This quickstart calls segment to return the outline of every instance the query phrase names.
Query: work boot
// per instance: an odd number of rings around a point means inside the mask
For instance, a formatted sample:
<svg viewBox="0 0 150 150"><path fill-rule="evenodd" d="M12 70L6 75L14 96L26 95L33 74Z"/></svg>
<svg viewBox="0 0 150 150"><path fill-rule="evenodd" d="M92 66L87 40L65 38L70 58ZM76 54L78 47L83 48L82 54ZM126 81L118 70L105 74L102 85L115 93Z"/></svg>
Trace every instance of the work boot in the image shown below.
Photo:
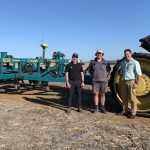
<svg viewBox="0 0 150 150"><path fill-rule="evenodd" d="M94 109L93 112L94 114L98 113L99 110L98 109Z"/></svg>
<svg viewBox="0 0 150 150"><path fill-rule="evenodd" d="M104 106L101 107L101 112L105 114L106 114L106 111Z"/></svg>
<svg viewBox="0 0 150 150"><path fill-rule="evenodd" d="M78 108L78 112L82 112L81 113L83 112L82 108Z"/></svg>
<svg viewBox="0 0 150 150"><path fill-rule="evenodd" d="M95 110L94 108L93 112L95 115L99 110L99 106L97 105L95 105Z"/></svg>
<svg viewBox="0 0 150 150"><path fill-rule="evenodd" d="M71 108L69 108L71 107L67 108L66 113L70 113L71 112Z"/></svg>

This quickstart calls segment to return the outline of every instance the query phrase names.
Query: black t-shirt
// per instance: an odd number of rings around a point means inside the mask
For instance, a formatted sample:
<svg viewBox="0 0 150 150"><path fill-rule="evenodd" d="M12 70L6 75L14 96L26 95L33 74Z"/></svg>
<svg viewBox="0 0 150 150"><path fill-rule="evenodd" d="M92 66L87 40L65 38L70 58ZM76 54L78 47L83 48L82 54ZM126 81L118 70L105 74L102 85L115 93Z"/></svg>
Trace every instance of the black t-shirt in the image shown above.
<svg viewBox="0 0 150 150"><path fill-rule="evenodd" d="M72 61L71 63L67 64L66 67L65 72L68 72L69 79L74 81L81 80L81 72L83 72L83 68L81 64L77 63L75 64L74 65Z"/></svg>

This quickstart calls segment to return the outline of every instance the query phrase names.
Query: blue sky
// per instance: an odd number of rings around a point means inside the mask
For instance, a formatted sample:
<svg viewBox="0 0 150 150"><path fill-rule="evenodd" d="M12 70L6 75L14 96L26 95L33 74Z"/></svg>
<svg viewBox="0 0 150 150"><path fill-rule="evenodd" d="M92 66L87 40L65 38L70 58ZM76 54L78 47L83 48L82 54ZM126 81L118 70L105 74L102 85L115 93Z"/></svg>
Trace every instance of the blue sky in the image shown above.
<svg viewBox="0 0 150 150"><path fill-rule="evenodd" d="M149 8L150 4L150 0L116 0L0 0L0 51L6 51L16 57L34 57L42 55L42 50L40 46L42 39L49 45L48 49L46 51L46 57L51 59L53 51L60 51L66 54L66 58L70 58L73 52L77 52L82 60L89 60L93 58L96 50L100 48L104 51L106 59L113 60L122 58L124 49L129 48L137 52L147 52L138 46L140 45L139 39L144 37L150 34L150 13Z"/></svg>

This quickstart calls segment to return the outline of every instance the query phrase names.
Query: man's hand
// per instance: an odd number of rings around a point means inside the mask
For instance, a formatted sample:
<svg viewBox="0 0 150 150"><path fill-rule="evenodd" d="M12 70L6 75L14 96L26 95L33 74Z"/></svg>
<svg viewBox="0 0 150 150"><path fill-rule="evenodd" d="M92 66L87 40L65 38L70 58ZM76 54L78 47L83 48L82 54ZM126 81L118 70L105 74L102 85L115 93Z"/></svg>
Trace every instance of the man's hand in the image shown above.
<svg viewBox="0 0 150 150"><path fill-rule="evenodd" d="M132 88L135 89L137 88L137 84L135 83L134 83Z"/></svg>
<svg viewBox="0 0 150 150"><path fill-rule="evenodd" d="M71 88L71 86L69 82L66 82L66 86L67 88Z"/></svg>
<svg viewBox="0 0 150 150"><path fill-rule="evenodd" d="M85 87L83 86L85 85L83 81L81 84L81 87Z"/></svg>

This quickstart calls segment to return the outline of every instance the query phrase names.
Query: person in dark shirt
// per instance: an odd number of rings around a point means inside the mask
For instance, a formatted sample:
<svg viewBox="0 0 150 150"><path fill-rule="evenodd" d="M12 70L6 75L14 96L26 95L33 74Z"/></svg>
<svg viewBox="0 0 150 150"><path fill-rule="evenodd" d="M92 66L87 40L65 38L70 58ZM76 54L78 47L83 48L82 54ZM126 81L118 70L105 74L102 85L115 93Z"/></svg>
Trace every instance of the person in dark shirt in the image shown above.
<svg viewBox="0 0 150 150"><path fill-rule="evenodd" d="M65 70L66 74L66 86L68 89L68 98L67 102L68 100L67 109L67 113L70 113L71 109L71 107L72 97L75 90L76 90L78 98L78 111L80 112L82 111L81 104L81 87L85 86L84 85L84 76L83 69L82 65L78 63L78 54L76 53L75 52L72 56L72 61L68 64L67 65Z"/></svg>
<svg viewBox="0 0 150 150"><path fill-rule="evenodd" d="M99 105L99 97L100 95L101 111L102 113L106 113L105 106L104 108L105 104L105 94L107 91L108 75L109 75L111 70L109 62L102 58L104 54L102 50L97 50L95 54L96 56L97 57L93 60L91 60L89 65L88 70L92 77L92 89L94 94L94 98L95 108L94 113L98 112L99 108L98 103Z"/></svg>

